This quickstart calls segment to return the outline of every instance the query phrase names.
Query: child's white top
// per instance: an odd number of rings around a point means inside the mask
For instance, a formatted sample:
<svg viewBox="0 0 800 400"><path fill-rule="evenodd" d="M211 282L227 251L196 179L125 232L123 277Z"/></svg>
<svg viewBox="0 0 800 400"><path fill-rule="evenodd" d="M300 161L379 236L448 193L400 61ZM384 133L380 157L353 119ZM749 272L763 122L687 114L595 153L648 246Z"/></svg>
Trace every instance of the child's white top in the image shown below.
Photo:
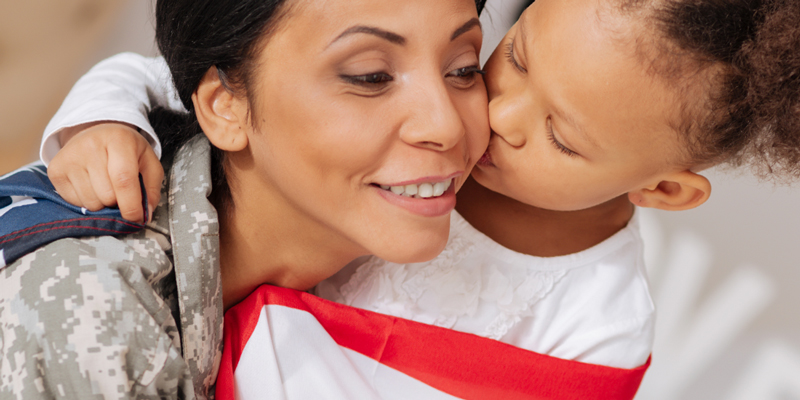
<svg viewBox="0 0 800 400"><path fill-rule="evenodd" d="M316 294L324 298L356 307L488 337L536 352L562 358L623 368L634 368L645 363L652 349L654 326L654 308L649 292L643 258L643 248L636 215L628 226L598 245L571 255L547 258L525 255L503 247L478 231L454 210L451 214L450 238L442 254L430 262L410 264L395 264L373 257L352 264L316 287Z"/></svg>
<svg viewBox="0 0 800 400"><path fill-rule="evenodd" d="M370 259L364 263L352 263L338 274L318 286L318 294L329 299L362 308L485 336L540 353L557 357L616 367L631 368L644 364L650 354L653 337L654 308L649 294L642 253L642 244L635 215L627 227L602 243L585 251L563 257L539 258L514 252L501 246L473 228L457 213L453 211L450 240L444 252L431 262L401 265ZM150 108L158 105L178 111L184 110L172 85L168 69L162 58L147 58L131 53L124 53L101 62L80 79L46 129L41 148L41 159L47 164L60 148L58 133L64 129L95 121L118 121L137 126L150 141L159 156L160 146L146 115Z"/></svg>

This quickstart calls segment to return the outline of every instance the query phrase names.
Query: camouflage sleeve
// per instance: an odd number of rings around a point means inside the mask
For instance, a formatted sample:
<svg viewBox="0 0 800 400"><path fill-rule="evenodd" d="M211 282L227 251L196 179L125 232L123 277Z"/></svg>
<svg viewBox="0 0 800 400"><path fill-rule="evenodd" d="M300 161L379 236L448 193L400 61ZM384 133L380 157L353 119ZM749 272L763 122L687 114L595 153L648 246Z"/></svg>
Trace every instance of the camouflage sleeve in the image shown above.
<svg viewBox="0 0 800 400"><path fill-rule="evenodd" d="M193 398L192 378L181 355L180 340L172 312L159 289L164 282L174 278L170 261L163 249L164 238L146 238L143 232L140 238L123 240L112 237L60 240L29 254L0 271L0 400L11 399L67 398L81 399L168 398Z"/></svg>

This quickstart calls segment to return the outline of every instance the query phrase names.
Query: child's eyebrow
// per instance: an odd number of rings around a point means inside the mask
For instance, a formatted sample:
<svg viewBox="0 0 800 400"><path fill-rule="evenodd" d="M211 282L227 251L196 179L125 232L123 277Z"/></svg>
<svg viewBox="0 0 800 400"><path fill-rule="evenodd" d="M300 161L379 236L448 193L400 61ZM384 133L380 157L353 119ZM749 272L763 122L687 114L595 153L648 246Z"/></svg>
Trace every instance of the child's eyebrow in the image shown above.
<svg viewBox="0 0 800 400"><path fill-rule="evenodd" d="M560 107L555 104L552 104L553 110L556 115L582 136L585 141L597 148L602 148L593 138L573 114L564 111L564 108ZM525 14L524 14L519 20L518 34L521 40L521 45L522 51L528 63L532 62L528 57L528 50L527 30Z"/></svg>
<svg viewBox="0 0 800 400"><path fill-rule="evenodd" d="M585 141L597 148L602 148L579 122L573 115L563 111L564 110L554 105L553 108L554 112L559 118L565 122L581 135Z"/></svg>
<svg viewBox="0 0 800 400"><path fill-rule="evenodd" d="M519 23L519 28L518 30L521 41L522 54L524 55L527 62L527 56L528 46L527 35L526 18L520 18Z"/></svg>

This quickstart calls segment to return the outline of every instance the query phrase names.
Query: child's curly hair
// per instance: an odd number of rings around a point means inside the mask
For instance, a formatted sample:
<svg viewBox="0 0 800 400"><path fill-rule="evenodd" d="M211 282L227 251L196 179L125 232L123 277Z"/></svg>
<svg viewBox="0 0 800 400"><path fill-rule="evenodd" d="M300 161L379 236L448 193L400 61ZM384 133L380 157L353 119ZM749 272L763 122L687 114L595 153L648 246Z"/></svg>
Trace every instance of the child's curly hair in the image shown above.
<svg viewBox="0 0 800 400"><path fill-rule="evenodd" d="M708 165L728 163L734 166L749 165L760 178L781 182L793 181L800 177L800 0L622 0L619 8L623 13L644 16L645 25L657 34L655 50L649 58L654 70L674 84L683 96L683 111L679 129L689 145L689 160L692 165Z"/></svg>

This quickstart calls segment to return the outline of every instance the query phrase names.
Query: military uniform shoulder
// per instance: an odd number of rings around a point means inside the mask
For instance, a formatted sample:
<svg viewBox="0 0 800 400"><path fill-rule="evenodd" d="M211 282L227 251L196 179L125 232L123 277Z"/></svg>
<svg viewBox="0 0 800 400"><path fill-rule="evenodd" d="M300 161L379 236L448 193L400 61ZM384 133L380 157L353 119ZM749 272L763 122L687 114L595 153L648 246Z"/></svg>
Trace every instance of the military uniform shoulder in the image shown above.
<svg viewBox="0 0 800 400"><path fill-rule="evenodd" d="M20 381L8 386L0 384L0 398L30 398L49 397L48 393L74 398L96 397L98 390L112 398L175 397L179 383L191 392L191 377L182 356L177 325L170 310L174 308L175 288L168 243L163 235L149 231L120 237L62 238L23 256L0 272L0 328L14 335L5 334L5 341L0 348L0 359L14 360L13 368Z"/></svg>

